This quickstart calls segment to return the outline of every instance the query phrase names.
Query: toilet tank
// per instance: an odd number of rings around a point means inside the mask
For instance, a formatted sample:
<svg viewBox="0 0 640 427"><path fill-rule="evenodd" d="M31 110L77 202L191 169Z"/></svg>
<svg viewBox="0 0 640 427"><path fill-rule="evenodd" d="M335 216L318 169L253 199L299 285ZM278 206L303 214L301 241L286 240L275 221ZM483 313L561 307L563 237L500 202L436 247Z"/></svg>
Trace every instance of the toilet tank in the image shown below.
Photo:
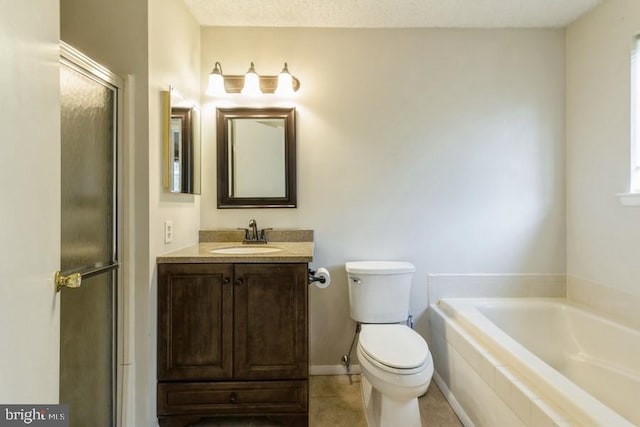
<svg viewBox="0 0 640 427"><path fill-rule="evenodd" d="M406 321L409 314L410 294L412 278L416 268L409 262L380 261L346 262L346 270L348 274L348 282L350 309L351 318L356 322L365 323L394 323Z"/></svg>

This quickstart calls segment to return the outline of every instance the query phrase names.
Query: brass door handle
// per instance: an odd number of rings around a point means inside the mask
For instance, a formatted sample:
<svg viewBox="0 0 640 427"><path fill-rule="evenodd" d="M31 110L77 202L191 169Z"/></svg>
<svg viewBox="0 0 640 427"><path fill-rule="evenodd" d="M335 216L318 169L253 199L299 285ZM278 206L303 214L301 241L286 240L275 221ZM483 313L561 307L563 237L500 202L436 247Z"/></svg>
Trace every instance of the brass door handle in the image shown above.
<svg viewBox="0 0 640 427"><path fill-rule="evenodd" d="M82 275L80 273L76 273L66 276L61 275L60 271L57 271L55 274L54 280L56 288L56 292L60 292L61 289L65 287L70 288L80 288L81 284Z"/></svg>

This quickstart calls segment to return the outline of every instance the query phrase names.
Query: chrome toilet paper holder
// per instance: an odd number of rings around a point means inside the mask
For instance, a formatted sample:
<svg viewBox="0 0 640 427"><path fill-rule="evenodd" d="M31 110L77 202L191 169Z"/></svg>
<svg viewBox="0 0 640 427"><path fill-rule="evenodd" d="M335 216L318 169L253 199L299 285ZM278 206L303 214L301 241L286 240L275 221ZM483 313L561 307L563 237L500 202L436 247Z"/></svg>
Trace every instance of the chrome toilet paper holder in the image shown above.
<svg viewBox="0 0 640 427"><path fill-rule="evenodd" d="M310 285L314 283L315 282L319 282L323 284L326 282L326 278L322 276L316 276L316 270L309 269L308 274L308 284Z"/></svg>

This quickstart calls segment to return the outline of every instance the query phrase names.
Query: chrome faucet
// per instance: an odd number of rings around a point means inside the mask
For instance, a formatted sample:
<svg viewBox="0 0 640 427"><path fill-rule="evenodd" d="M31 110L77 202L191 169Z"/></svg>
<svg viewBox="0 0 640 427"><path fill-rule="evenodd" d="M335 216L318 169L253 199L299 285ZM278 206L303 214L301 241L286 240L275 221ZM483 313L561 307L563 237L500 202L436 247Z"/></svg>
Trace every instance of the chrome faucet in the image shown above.
<svg viewBox="0 0 640 427"><path fill-rule="evenodd" d="M269 228L262 229L259 234L256 220L252 218L249 222L248 228L243 230L245 230L245 235L243 243L248 244L267 244L266 232Z"/></svg>
<svg viewBox="0 0 640 427"><path fill-rule="evenodd" d="M258 232L257 223L255 219L251 219L249 222L249 229L252 231L253 235L251 239L252 240L258 240Z"/></svg>

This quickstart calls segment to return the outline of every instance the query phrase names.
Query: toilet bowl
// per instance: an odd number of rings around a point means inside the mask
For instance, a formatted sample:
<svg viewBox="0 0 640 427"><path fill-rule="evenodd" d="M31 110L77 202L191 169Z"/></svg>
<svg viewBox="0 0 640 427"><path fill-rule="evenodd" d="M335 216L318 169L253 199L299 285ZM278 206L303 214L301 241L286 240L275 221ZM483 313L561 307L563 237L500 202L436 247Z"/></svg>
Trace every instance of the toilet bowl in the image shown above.
<svg viewBox="0 0 640 427"><path fill-rule="evenodd" d="M407 326L398 324L388 325L362 325L357 353L363 375L361 391L368 425L372 427L421 427L419 407L417 398L426 392L433 374L433 361L427 345L423 338Z"/></svg>

